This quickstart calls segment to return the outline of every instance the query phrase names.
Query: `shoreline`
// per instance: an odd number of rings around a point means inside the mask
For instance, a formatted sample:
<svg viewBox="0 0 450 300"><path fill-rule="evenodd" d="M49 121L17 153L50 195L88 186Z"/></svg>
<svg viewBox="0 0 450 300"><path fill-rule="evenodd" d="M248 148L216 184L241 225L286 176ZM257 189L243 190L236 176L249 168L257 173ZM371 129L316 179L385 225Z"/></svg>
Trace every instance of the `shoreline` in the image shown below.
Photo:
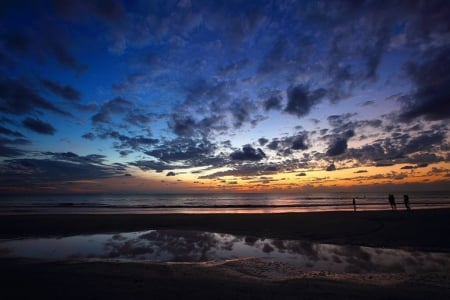
<svg viewBox="0 0 450 300"><path fill-rule="evenodd" d="M173 229L206 231L264 238L299 240L305 240L328 243L397 248L409 248L432 251L450 252L450 239L444 238L443 234L450 231L450 209L425 209L408 211L338 211L264 214L118 214L53 214L1 215L0 220L0 239L9 239L31 237L65 236L85 234L106 233L115 233L157 229Z"/></svg>

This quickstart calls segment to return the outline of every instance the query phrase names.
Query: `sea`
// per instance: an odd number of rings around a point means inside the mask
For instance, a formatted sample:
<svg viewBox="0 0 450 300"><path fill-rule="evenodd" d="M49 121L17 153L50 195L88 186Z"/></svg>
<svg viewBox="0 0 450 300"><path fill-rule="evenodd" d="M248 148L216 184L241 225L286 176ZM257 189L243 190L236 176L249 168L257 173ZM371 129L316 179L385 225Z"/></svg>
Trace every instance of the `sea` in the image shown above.
<svg viewBox="0 0 450 300"><path fill-rule="evenodd" d="M349 192L342 192L338 193L222 193L180 194L67 194L35 195L0 195L0 214L72 214L141 214L164 213L192 213L196 214L205 213L276 213L299 212L344 211L391 210L387 193L365 193L357 194ZM428 192L414 192L408 193L411 209L450 208L450 191L432 191ZM403 200L403 193L393 194L396 198L396 210L406 210ZM352 206L354 197L356 206Z"/></svg>

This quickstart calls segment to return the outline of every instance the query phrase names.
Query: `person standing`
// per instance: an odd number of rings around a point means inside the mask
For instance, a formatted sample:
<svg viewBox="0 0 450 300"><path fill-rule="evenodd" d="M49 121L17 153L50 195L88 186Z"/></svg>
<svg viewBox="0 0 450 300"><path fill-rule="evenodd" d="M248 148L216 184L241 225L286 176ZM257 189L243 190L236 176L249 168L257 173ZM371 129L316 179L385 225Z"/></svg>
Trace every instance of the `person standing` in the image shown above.
<svg viewBox="0 0 450 300"><path fill-rule="evenodd" d="M404 203L405 207L408 211L411 210L410 205L409 196L405 194L404 196L403 194Z"/></svg>
<svg viewBox="0 0 450 300"><path fill-rule="evenodd" d="M352 202L355 213L356 211L356 200L357 199L353 198Z"/></svg>
<svg viewBox="0 0 450 300"><path fill-rule="evenodd" d="M397 209L396 208L395 198L393 194L389 194L388 197L388 198L391 208L393 211Z"/></svg>

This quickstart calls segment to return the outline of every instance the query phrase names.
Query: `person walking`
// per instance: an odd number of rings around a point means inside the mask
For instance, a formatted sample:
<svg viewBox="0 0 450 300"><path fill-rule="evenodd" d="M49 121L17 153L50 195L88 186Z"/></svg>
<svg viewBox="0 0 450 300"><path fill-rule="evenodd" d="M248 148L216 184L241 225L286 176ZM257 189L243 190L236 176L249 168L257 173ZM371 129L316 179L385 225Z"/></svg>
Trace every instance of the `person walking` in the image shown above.
<svg viewBox="0 0 450 300"><path fill-rule="evenodd" d="M405 194L404 196L403 194L403 198L405 207L408 211L411 210L409 198L409 196Z"/></svg>

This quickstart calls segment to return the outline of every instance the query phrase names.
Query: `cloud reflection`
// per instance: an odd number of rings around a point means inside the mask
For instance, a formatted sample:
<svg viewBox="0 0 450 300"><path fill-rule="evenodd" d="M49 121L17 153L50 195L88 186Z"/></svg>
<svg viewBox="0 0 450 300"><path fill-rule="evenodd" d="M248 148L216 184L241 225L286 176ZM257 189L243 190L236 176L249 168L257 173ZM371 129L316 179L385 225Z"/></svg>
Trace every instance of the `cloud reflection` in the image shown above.
<svg viewBox="0 0 450 300"><path fill-rule="evenodd" d="M322 244L305 241L264 239L252 237L240 237L232 235L198 231L166 230L149 230L151 231L113 234L103 234L57 238L13 240L0 242L0 257L19 257L62 260L94 258L108 260L146 261L157 262L191 262L224 261L231 259L254 258L290 265L302 271L325 271L341 273L407 273L445 271L450 268L450 254L444 253L432 253L394 249L375 248L362 246Z"/></svg>

